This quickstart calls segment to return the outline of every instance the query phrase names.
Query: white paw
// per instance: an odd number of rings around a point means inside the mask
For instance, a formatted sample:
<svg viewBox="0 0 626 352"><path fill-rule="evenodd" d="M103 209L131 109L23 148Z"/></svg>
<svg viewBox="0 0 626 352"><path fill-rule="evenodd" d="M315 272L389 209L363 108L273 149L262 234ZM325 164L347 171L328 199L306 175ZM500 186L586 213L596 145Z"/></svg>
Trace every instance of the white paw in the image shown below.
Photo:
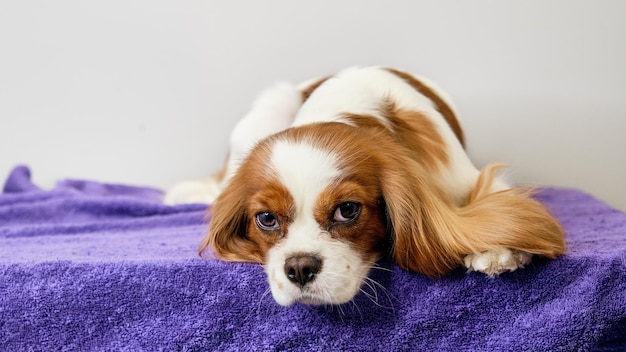
<svg viewBox="0 0 626 352"><path fill-rule="evenodd" d="M464 259L464 265L471 271L478 271L486 274L491 277L498 275L504 272L514 271L519 268L522 268L530 262L532 258L532 254L515 250L503 248L503 249L492 250L480 253L469 254Z"/></svg>
<svg viewBox="0 0 626 352"><path fill-rule="evenodd" d="M200 203L209 204L213 203L220 193L221 191L221 185L211 177L210 179L183 182L176 185L167 192L164 197L163 202L169 205L195 203Z"/></svg>

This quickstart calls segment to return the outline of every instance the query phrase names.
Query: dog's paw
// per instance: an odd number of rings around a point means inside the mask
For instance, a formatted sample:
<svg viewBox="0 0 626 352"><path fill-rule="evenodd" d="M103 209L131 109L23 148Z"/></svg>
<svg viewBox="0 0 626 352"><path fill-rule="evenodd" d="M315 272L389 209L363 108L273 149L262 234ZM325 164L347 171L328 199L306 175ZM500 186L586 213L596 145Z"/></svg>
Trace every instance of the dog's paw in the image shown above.
<svg viewBox="0 0 626 352"><path fill-rule="evenodd" d="M522 268L532 260L532 254L515 250L503 248L503 249L492 250L480 253L469 254L464 259L464 265L471 271L478 271L486 274L491 277L498 275L504 272L514 271L519 268Z"/></svg>
<svg viewBox="0 0 626 352"><path fill-rule="evenodd" d="M188 181L177 184L166 193L163 200L164 203L169 205L195 203L200 203L209 204L213 203L220 193L221 189L220 184L211 178L204 180Z"/></svg>

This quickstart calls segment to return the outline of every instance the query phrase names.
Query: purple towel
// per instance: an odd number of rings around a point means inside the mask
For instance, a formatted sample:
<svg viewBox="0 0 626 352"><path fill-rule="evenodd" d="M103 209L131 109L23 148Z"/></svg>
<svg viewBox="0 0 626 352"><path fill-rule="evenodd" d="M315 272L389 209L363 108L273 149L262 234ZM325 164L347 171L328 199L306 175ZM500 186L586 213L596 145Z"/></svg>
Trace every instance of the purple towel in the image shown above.
<svg viewBox="0 0 626 352"><path fill-rule="evenodd" d="M313 307L300 305L284 308L273 302L261 265L199 259L196 249L206 230L205 205L162 206L158 190L85 181L63 181L51 190L43 190L31 183L29 169L19 166L10 174L0 198L0 349L10 351L89 351L118 350L139 351L340 350L563 351L616 350L626 349L626 215L577 190L545 189L537 195L564 225L568 234L568 254L554 261L536 260L527 268L492 279L476 273L465 274L461 268L439 282L405 271L385 262L371 275L376 282L350 303L341 306Z"/></svg>

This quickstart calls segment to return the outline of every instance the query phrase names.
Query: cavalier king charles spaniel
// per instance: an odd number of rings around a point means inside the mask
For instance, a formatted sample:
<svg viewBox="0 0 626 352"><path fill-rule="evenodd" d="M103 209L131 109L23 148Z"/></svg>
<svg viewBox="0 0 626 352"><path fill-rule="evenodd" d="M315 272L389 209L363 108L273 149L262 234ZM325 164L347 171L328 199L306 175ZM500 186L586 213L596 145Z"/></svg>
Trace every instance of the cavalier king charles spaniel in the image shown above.
<svg viewBox="0 0 626 352"><path fill-rule="evenodd" d="M511 187L497 173L502 164L490 164L480 170L475 167L464 150L464 134L447 96L428 80L395 69L380 67L348 68L333 76L311 80L296 86L285 83L277 84L261 94L250 111L236 126L230 138L230 152L223 170L208 179L179 184L166 195L166 203L201 202L211 203L209 232L199 248L202 254L208 247L214 256L229 261L263 263L274 300L285 307L298 302L308 304L340 304L353 300L378 260L388 258L405 270L439 278L460 266L492 276L526 266L534 255L553 258L565 252L564 230L543 205L532 198L530 189Z"/></svg>

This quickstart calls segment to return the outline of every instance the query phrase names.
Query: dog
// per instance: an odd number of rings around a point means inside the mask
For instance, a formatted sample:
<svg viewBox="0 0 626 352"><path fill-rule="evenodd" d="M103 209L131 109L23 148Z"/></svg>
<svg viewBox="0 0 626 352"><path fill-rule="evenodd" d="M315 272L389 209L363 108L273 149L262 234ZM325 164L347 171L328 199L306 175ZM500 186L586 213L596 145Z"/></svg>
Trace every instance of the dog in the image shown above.
<svg viewBox="0 0 626 352"><path fill-rule="evenodd" d="M466 153L464 133L448 97L430 81L397 69L382 67L352 67L332 76L314 79L298 85L280 83L263 92L233 131L230 140L230 153L223 169L208 179L183 183L173 188L166 196L167 203L196 202L212 203L208 235L201 243L200 254L209 248L213 255L227 261L264 263L272 295L278 304L341 304L351 301L359 292L373 266L381 259L388 258L403 269L436 279L461 266L493 276L524 267L535 256L554 258L565 252L564 230L544 206L532 198L530 189L510 186L497 172L503 165L494 163L477 170Z"/></svg>

